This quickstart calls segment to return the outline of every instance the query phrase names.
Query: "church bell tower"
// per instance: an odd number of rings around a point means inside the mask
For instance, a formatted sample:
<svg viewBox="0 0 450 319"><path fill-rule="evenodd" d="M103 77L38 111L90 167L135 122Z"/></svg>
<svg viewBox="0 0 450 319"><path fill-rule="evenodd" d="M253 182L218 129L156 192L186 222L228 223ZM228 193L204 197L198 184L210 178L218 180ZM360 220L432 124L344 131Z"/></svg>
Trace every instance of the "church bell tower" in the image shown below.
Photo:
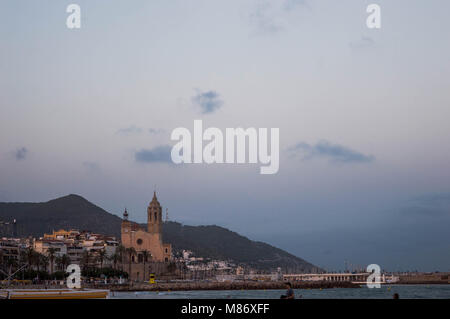
<svg viewBox="0 0 450 319"><path fill-rule="evenodd" d="M154 192L154 196L147 209L148 217L148 232L154 234L161 234L162 228L162 208L156 197L156 192Z"/></svg>

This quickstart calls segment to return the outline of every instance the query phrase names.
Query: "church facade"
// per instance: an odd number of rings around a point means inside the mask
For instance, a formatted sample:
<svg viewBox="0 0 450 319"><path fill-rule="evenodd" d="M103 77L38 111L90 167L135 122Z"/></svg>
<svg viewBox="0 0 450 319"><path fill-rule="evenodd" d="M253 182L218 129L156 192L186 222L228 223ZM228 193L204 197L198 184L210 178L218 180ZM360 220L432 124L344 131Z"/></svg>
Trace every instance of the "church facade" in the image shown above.
<svg viewBox="0 0 450 319"><path fill-rule="evenodd" d="M125 210L121 227L121 239L122 245L126 248L134 248L136 251L136 255L132 257L132 262L139 264L149 262L167 262L171 261L172 249L170 244L163 243L162 234L162 208L156 197L156 192L154 192L153 198L147 209L147 229L136 223L128 220L128 212ZM147 258L144 257L147 253Z"/></svg>

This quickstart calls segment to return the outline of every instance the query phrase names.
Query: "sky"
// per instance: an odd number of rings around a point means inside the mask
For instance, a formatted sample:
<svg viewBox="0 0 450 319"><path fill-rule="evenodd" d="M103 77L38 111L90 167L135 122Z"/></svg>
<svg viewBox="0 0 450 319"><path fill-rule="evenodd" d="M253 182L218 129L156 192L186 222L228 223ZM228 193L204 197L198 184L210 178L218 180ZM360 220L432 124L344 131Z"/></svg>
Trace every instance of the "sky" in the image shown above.
<svg viewBox="0 0 450 319"><path fill-rule="evenodd" d="M350 265L364 266L375 263L388 270L450 271L450 83L450 2L443 0L370 0L230 0L164 0L140 1L93 0L49 1L1 0L0 8L0 201L41 202L69 194L78 194L119 217L127 207L131 220L146 221L146 208L156 188L161 205L169 210L169 219L192 225L221 225L255 240L264 241L284 249L326 269L343 270ZM172 164L168 155L174 143L169 136L177 126L192 130L194 120L202 120L204 128L280 128L280 168L276 175L260 175L259 164ZM373 2L381 6L381 29L368 29L366 7ZM73 2L81 7L81 29L68 29L66 7Z"/></svg>

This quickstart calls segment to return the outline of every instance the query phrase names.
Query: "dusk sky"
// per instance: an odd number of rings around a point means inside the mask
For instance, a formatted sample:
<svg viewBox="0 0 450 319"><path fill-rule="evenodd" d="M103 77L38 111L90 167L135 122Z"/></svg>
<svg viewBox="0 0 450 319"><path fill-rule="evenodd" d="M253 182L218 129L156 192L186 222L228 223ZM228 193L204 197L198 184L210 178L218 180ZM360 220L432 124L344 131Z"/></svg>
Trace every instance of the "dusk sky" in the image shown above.
<svg viewBox="0 0 450 319"><path fill-rule="evenodd" d="M221 225L255 240L265 241L329 270L344 270L345 263L364 266L375 263L388 270L450 271L450 2L446 0L341 0L221 0L140 0L131 1L99 0L43 1L1 0L0 8L0 201L45 201L69 194L78 194L119 217L126 206L132 220L146 221L146 208L156 188L163 209L169 208L169 219L192 225ZM173 164L170 159L171 131L178 127L192 128L196 119L202 120L204 128L280 128L280 169L275 175L259 175L259 164ZM66 8L72 2L81 6L81 29L68 29ZM381 29L368 29L366 8L372 2L381 6Z"/></svg>

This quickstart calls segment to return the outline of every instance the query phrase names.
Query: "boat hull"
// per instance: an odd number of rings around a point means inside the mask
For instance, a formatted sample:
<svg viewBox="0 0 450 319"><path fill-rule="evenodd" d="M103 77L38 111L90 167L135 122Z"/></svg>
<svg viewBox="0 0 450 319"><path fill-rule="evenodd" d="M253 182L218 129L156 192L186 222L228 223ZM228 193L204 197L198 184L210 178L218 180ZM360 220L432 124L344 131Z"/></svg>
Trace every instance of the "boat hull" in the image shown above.
<svg viewBox="0 0 450 319"><path fill-rule="evenodd" d="M104 299L108 298L109 294L109 290L99 290L91 289L93 290L59 289L35 289L25 290L15 289L6 290L0 291L0 298L7 299Z"/></svg>

